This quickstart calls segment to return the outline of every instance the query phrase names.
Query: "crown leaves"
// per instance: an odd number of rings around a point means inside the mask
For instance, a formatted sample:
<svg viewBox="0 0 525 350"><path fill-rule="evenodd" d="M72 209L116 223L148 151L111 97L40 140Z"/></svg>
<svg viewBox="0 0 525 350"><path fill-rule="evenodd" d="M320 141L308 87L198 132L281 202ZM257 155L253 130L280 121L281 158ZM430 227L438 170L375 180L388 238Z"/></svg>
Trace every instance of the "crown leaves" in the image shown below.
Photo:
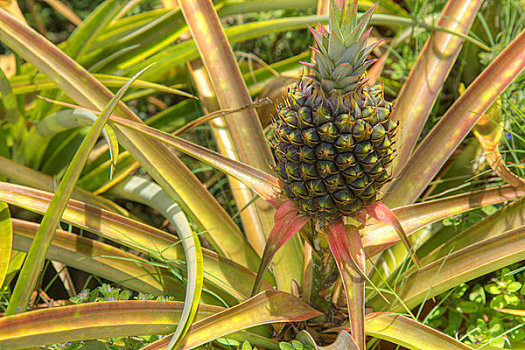
<svg viewBox="0 0 525 350"><path fill-rule="evenodd" d="M320 24L317 29L308 26L314 37L315 45L312 49L316 52L316 61L305 65L312 68L313 73L310 77L327 93L333 90L341 90L344 95L356 89L364 72L375 60L367 60L368 55L379 42L366 46L371 30L368 25L377 4L372 7L358 19L357 14L357 0L343 2L343 0L332 0L330 5L329 26L329 32Z"/></svg>

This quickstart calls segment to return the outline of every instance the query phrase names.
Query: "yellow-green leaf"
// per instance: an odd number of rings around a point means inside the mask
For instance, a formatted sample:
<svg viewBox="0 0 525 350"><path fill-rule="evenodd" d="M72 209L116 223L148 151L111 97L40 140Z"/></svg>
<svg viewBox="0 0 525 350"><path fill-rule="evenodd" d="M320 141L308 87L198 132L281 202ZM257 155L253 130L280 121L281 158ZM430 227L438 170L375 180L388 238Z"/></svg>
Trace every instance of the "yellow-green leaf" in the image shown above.
<svg viewBox="0 0 525 350"><path fill-rule="evenodd" d="M0 287L2 286L7 273L10 261L12 245L12 236L13 238L12 230L11 219L8 206L4 201L0 201Z"/></svg>
<svg viewBox="0 0 525 350"><path fill-rule="evenodd" d="M449 336L421 323L403 316L391 313L384 312L382 313L373 313L366 316L365 330L368 335L389 341L409 349L418 350L472 350L472 348Z"/></svg>
<svg viewBox="0 0 525 350"><path fill-rule="evenodd" d="M44 309L6 317L0 318L0 350L22 349L64 342L112 337L127 336L134 336L138 334L166 334L173 331L179 319L184 303L180 302L152 301L111 301L90 303ZM221 311L222 307L201 305L197 318L201 319Z"/></svg>
<svg viewBox="0 0 525 350"><path fill-rule="evenodd" d="M190 349L227 334L250 327L269 323L284 322L303 321L316 316L321 315L321 313L299 299L289 294L273 290L267 290L240 304L216 314L196 323L191 327L186 340L178 349ZM149 350L165 348L171 337L166 337L143 348L143 350Z"/></svg>

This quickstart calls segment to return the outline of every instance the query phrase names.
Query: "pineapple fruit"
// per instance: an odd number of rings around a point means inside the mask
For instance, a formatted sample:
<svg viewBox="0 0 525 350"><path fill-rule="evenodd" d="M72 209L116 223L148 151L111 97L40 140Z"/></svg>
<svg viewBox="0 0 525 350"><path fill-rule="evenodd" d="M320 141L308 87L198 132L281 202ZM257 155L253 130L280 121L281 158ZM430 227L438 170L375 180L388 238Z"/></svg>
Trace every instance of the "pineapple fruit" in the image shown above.
<svg viewBox="0 0 525 350"><path fill-rule="evenodd" d="M346 1L345 5L332 0L329 21L329 33L320 25L318 31L310 27L315 39L316 63L304 63L313 70L313 75L304 75L299 83L288 91L284 103L279 106L273 120L276 136L272 145L276 160L275 170L282 183L282 194L296 202L301 214L326 221L332 221L341 217L355 215L368 204L375 202L379 188L390 179L387 168L394 158L393 140L397 126L390 118L392 104L384 99L382 85L369 86L364 72L374 61L366 59L377 43L366 46L370 31L367 27L374 9L373 7L357 21L357 1Z"/></svg>

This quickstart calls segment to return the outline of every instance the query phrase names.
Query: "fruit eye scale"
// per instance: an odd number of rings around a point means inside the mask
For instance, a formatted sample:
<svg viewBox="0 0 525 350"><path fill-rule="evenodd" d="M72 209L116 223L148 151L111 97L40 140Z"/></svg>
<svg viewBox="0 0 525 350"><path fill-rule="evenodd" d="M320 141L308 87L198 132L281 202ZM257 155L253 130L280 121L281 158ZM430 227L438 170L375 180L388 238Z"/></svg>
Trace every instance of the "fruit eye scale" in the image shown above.
<svg viewBox="0 0 525 350"><path fill-rule="evenodd" d="M335 173L337 170L337 168L334 162L320 160L316 162L316 168L319 174L323 178Z"/></svg>
<svg viewBox="0 0 525 350"><path fill-rule="evenodd" d="M338 136L334 144L335 147L341 151L351 151L355 143L355 142L351 134L343 134Z"/></svg>
<svg viewBox="0 0 525 350"><path fill-rule="evenodd" d="M328 122L319 126L318 131L321 140L328 142L333 142L334 137L337 137L338 131L335 126L332 122Z"/></svg>
<svg viewBox="0 0 525 350"><path fill-rule="evenodd" d="M340 170L344 170L356 164L356 160L354 155L350 152L346 153L339 153L336 158L335 160L336 164Z"/></svg>
<svg viewBox="0 0 525 350"><path fill-rule="evenodd" d="M315 151L318 159L325 160L330 160L334 159L337 154L337 152L335 148L332 144L324 142L315 148Z"/></svg>
<svg viewBox="0 0 525 350"><path fill-rule="evenodd" d="M314 146L320 143L321 141L316 129L314 128L308 128L302 131L302 136L304 143L310 146Z"/></svg>
<svg viewBox="0 0 525 350"><path fill-rule="evenodd" d="M318 179L310 181L307 184L307 189L309 193L313 196L317 196L322 195L326 193L326 188L322 180Z"/></svg>
<svg viewBox="0 0 525 350"><path fill-rule="evenodd" d="M314 165L304 163L300 165L301 175L304 180L310 180L319 178L319 175Z"/></svg>
<svg viewBox="0 0 525 350"><path fill-rule="evenodd" d="M335 119L335 123L340 132L348 133L352 132L353 128L354 124L355 126L356 121L352 119L349 115L350 114L344 113L346 114L339 114Z"/></svg>

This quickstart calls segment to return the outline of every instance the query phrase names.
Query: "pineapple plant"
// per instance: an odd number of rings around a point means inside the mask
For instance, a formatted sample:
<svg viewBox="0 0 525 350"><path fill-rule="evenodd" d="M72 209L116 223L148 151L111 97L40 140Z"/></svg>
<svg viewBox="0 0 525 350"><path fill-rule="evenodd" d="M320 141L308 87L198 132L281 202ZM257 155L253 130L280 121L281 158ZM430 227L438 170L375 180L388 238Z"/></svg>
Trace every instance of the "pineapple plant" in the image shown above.
<svg viewBox="0 0 525 350"><path fill-rule="evenodd" d="M216 11L222 16L257 7L282 6L281 2L215 2L207 0L180 0L180 10L155 11L129 18L124 16L126 2L106 0L67 42L67 55L0 8L0 35L2 42L27 61L12 83L17 94L27 94L26 83L45 75L54 85L33 83L32 89L61 89L69 101L88 109L87 114L103 110L113 95L104 85L116 87L150 63L161 62L147 70L135 86L150 89L150 81L174 84L172 68L200 54L211 81L214 88L221 107L242 116L238 132L231 137L243 150L254 147L240 163L142 124L134 111L121 105L107 122L126 151L120 153L118 164L134 163L126 169L117 169L113 179L83 175L76 186L88 183L92 188L72 194L82 202L70 201L63 215L51 205L55 182L41 173L0 156L0 174L9 181L0 184L0 243L1 251L31 251L23 262L20 254L0 254L0 279L5 277L10 309L0 320L0 348L15 349L98 339L114 348L191 349L216 339L248 341L259 348L279 349L275 338L276 322L294 322L293 328L316 316L324 329L320 336L307 329L291 335L310 347L335 341L323 331L332 324L323 321L334 315L315 310L305 294L312 291L302 267L308 267L307 245L298 255L287 252L274 261L258 294L250 298L258 266L266 266L274 253L307 222L315 221L321 225L306 226L326 237L345 286L331 289L330 301L349 308L350 319L345 321L333 347L365 350L380 338L411 349L471 349L463 343L428 326L426 320L410 312L432 297L459 284L525 258L523 201L518 201L446 241L441 231L432 233L430 249L417 251L424 268L408 267L404 271L376 262L377 272L364 269L364 256L381 259L390 256L400 239L392 227L375 221L361 229L345 224L343 217L371 214L381 197L394 209L406 233L413 234L442 219L477 208L524 197L524 190L501 186L433 200L414 192L425 190L432 179L440 179L438 163L457 159L453 152L486 109L525 66L525 31L512 41L443 118L443 126L438 124L413 153L402 135L417 138L440 89L429 89L429 82L441 87L482 0L449 0L428 44L431 51L423 50L406 85L414 88L396 98L396 110L383 100L382 86L370 86L364 75L367 63L366 28L372 10L358 21L354 3L332 5L330 34L321 28L314 32L318 53L311 77L305 76L276 115L277 135L274 152L287 174L274 177L253 160L266 164L264 133L245 132L251 101L245 85L232 78L238 68L228 43L246 39L247 27L222 30ZM33 309L31 284L41 275L43 255L136 291L156 295L176 294L179 301L144 300L110 301L56 307L52 302L41 310L26 312L27 301ZM274 229L261 225L261 240L268 247L261 259L248 224L241 230L217 201L170 149L160 143L166 143L244 182L277 209ZM111 197L142 202L169 219L178 236L137 221L111 201ZM47 230L45 243L39 245L39 224L8 210L15 206L56 218L98 235L96 239L61 230ZM315 158L293 163L286 152L298 152L314 134L301 122L300 108L310 108L312 127L321 141L312 148ZM21 124L30 129L43 122L59 118L32 104L22 104ZM174 24L184 16L199 49L183 42L167 47L168 42L187 29ZM324 16L282 20L288 30L326 20ZM337 162L339 156L362 169L351 182ZM175 334L170 338L147 337L140 345L116 340L138 334ZM313 194L294 193L293 181L312 182ZM158 279L158 267L186 278L186 282ZM392 293L363 292L367 278L381 288L392 286ZM129 175L138 162L157 183ZM6 270L8 262L10 271L28 265L16 280L15 292L9 293L14 274ZM207 95L199 102L190 98L174 108L178 115L186 104L205 104ZM397 22L405 28L415 22L399 11ZM352 143L344 153L336 142L342 134ZM379 193L392 172L395 180L384 197ZM17 150L18 143L5 143L0 136L0 149ZM176 128L156 119L154 126L173 132ZM90 169L97 168L105 158L87 161ZM318 178L301 178L306 170L315 170ZM384 24L393 21L378 14L373 19ZM353 127L345 131L336 122L344 120ZM394 135L397 140L397 158L392 160ZM55 196L67 201L69 194L57 190ZM266 206L255 214L274 216ZM0 125L1 132L8 130L12 120ZM274 31L276 22L267 22L265 29ZM415 99L416 92L428 90L428 95ZM376 339L365 345L365 333ZM14 97L4 89L1 97ZM74 109L61 111L74 117ZM290 197L284 203L277 193ZM43 119L33 118L34 108ZM200 246L201 238L212 244ZM111 187L109 199L103 192ZM227 99L246 96L228 103ZM364 301L370 313L364 314ZM300 135L289 132L300 128ZM396 130L397 119L403 127Z"/></svg>
<svg viewBox="0 0 525 350"><path fill-rule="evenodd" d="M316 253L313 257L316 276L324 280L332 280L334 265L341 274L347 297L348 316L353 339L360 350L365 346L364 324L364 283L366 279L364 251L357 226L345 226L345 217L352 217L358 225L366 222L366 213L378 220L397 227L410 251L410 246L396 217L387 207L377 200L380 188L391 179L386 169L394 158L394 138L398 124L390 119L392 104L384 99L382 85L370 85L365 71L375 61L366 59L377 43L367 45L371 29L368 24L375 9L374 5L358 19L357 13L358 1L331 1L330 3L329 32L319 24L317 30L309 26L315 40L314 50L316 57L312 63L303 63L313 71L310 75L303 74L299 83L292 87L277 110L273 122L276 137L272 145L276 160L275 171L279 179L281 194L288 199L284 204L276 206L275 225L268 238L252 294L256 294L273 256L282 245L296 234L311 218L315 224L307 238ZM319 258L331 254L335 260L335 264L328 260Z"/></svg>
<svg viewBox="0 0 525 350"><path fill-rule="evenodd" d="M283 195L297 202L299 211L308 216L325 220L330 220L353 215L366 206L376 201L378 191L389 179L387 168L394 158L393 143L397 124L390 119L392 104L385 100L381 85L369 85L364 71L375 61L366 59L377 43L366 46L370 31L367 27L375 6L357 20L357 1L342 4L332 1L329 19L329 32L319 25L319 31L310 27L315 39L316 62L307 65L312 69L313 75L304 75L301 81L289 91L284 102L278 109L273 121L276 137L273 147L277 162L275 170L283 184L282 191Z"/></svg>

